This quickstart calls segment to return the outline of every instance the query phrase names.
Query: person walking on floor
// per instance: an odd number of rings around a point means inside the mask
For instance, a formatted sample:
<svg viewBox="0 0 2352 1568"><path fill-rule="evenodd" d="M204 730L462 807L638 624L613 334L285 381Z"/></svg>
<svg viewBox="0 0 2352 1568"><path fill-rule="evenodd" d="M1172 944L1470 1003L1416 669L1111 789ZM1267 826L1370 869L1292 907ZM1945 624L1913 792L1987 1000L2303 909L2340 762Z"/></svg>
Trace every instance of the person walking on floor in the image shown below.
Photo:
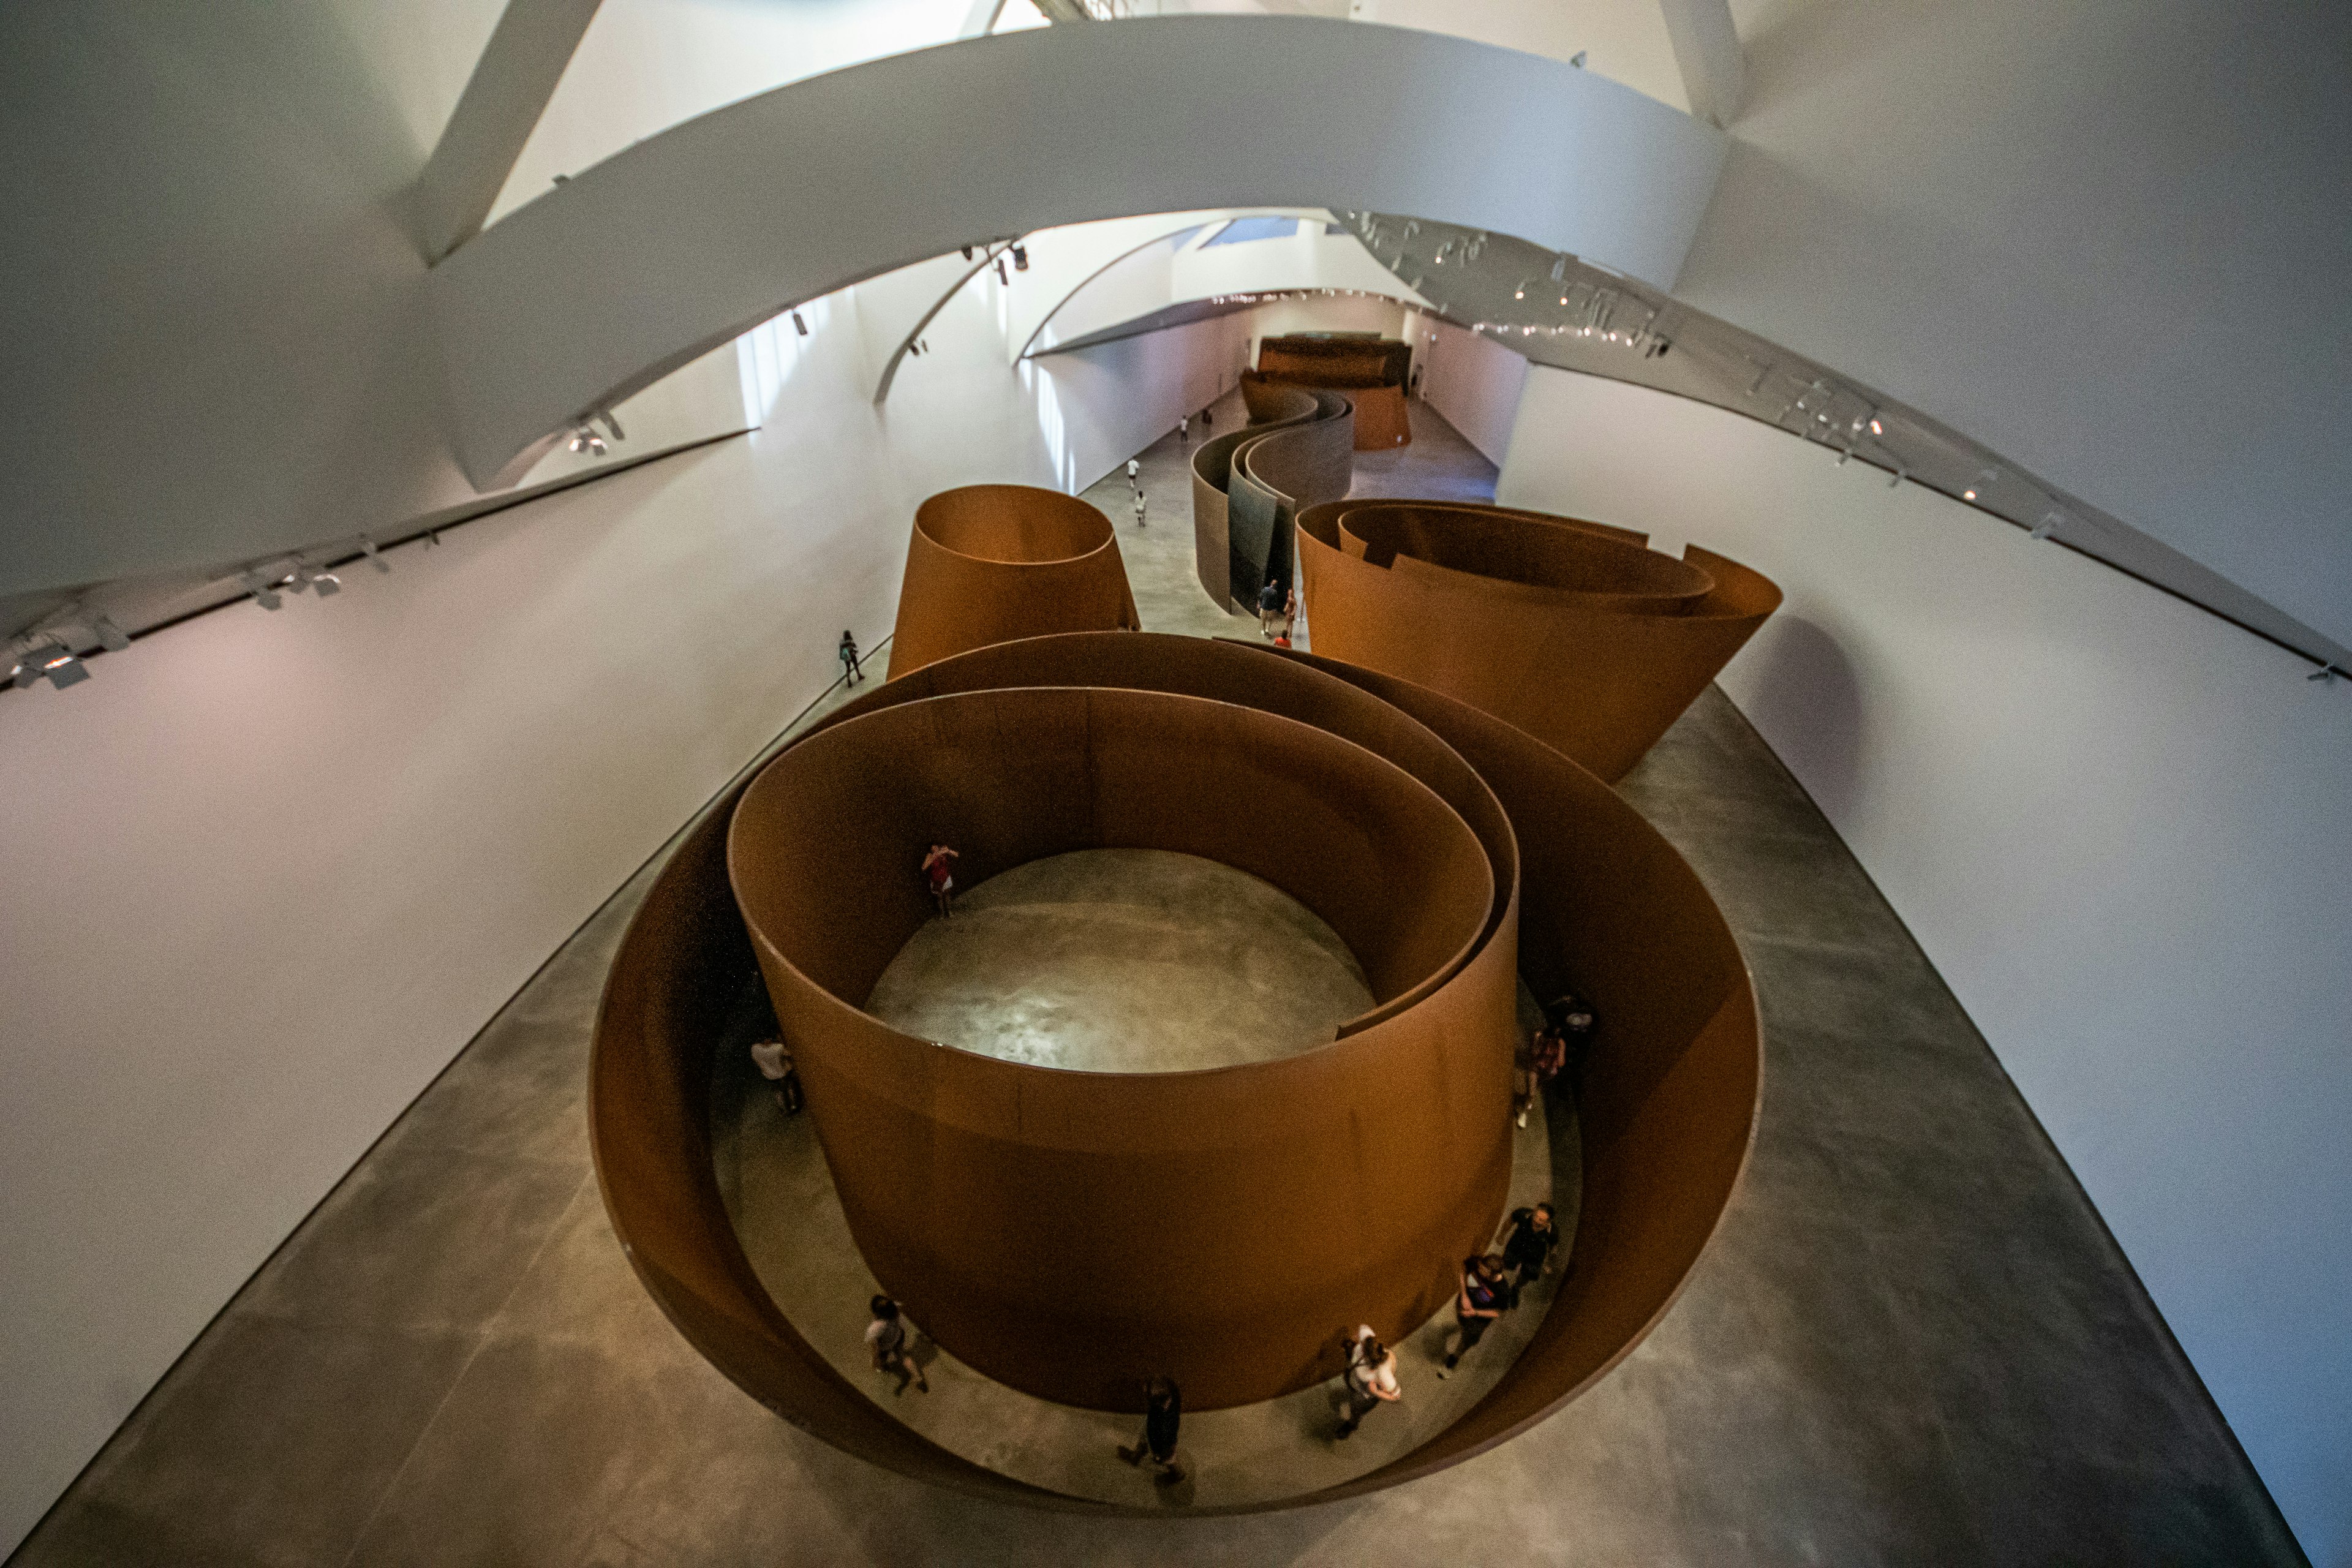
<svg viewBox="0 0 2352 1568"><path fill-rule="evenodd" d="M1173 1380L1157 1375L1145 1383L1146 1408L1144 1429L1133 1447L1121 1447L1117 1450L1119 1458L1130 1466L1139 1466L1148 1458L1157 1466L1156 1482L1169 1484L1181 1481L1187 1473L1178 1460L1178 1440L1181 1412L1181 1391Z"/></svg>
<svg viewBox="0 0 2352 1568"><path fill-rule="evenodd" d="M1181 416L1179 426L1180 446L1186 444L1189 439L1189 416Z"/></svg>
<svg viewBox="0 0 2352 1568"><path fill-rule="evenodd" d="M1297 610L1297 592L1294 584L1286 592L1285 602L1281 614L1281 623L1278 637L1286 642L1294 635Z"/></svg>
<svg viewBox="0 0 2352 1568"><path fill-rule="evenodd" d="M1139 481L1139 460L1130 457L1126 465L1126 472L1132 489L1139 496L1143 490Z"/></svg>
<svg viewBox="0 0 2352 1568"><path fill-rule="evenodd" d="M843 633L837 648L838 656L845 668L845 684L851 684L862 679L862 671L857 646L851 632L845 629Z"/></svg>
<svg viewBox="0 0 2352 1568"><path fill-rule="evenodd" d="M1503 1311L1506 1289L1501 1266L1492 1256L1474 1256L1465 1260L1462 1281L1454 1305L1460 1343L1445 1355L1438 1376L1444 1378L1456 1367L1461 1357L1475 1346Z"/></svg>
<svg viewBox="0 0 2352 1568"><path fill-rule="evenodd" d="M1138 489L1133 500L1133 512L1136 525L1139 530L1147 527L1147 501L1143 493Z"/></svg>
<svg viewBox="0 0 2352 1568"><path fill-rule="evenodd" d="M1570 1096L1580 1098L1582 1081L1591 1043L1597 1027L1597 1015L1591 1006L1574 993L1564 993L1543 1009L1560 1047L1560 1063L1553 1076L1555 1079L1565 1079Z"/></svg>
<svg viewBox="0 0 2352 1568"><path fill-rule="evenodd" d="M1212 407L1204 406L1200 416L1203 426L1204 434L1213 429L1213 426Z"/></svg>
<svg viewBox="0 0 2352 1568"><path fill-rule="evenodd" d="M921 870L927 879L929 890L936 902L940 919L950 919L952 913L952 862L961 857L959 853L942 843L931 845L921 864Z"/></svg>
<svg viewBox="0 0 2352 1568"><path fill-rule="evenodd" d="M1362 1325L1347 1343L1348 1366L1344 1377L1349 1409L1337 1429L1336 1437L1342 1441L1352 1436L1366 1415L1381 1404L1398 1402L1402 1396L1394 1352L1381 1342L1369 1325Z"/></svg>
<svg viewBox="0 0 2352 1568"><path fill-rule="evenodd" d="M908 1333L898 1303L887 1294L877 1294L870 1300L872 1321L865 1335L877 1372L894 1372L899 1378L894 1395L902 1394L910 1382L921 1392L929 1392L923 1371L908 1352Z"/></svg>
<svg viewBox="0 0 2352 1568"><path fill-rule="evenodd" d="M1549 1272L1552 1253L1561 1238L1550 1203L1542 1203L1515 1210L1509 1215L1502 1255L1504 1268L1517 1270L1517 1277L1507 1288L1507 1308L1516 1310L1527 1287Z"/></svg>
<svg viewBox="0 0 2352 1568"><path fill-rule="evenodd" d="M1277 581L1269 578L1262 587L1258 599L1262 636L1270 638L1276 635L1276 621L1281 613L1284 602L1284 589Z"/></svg>
<svg viewBox="0 0 2352 1568"><path fill-rule="evenodd" d="M803 1092L791 1051L778 1037L752 1044L750 1054L763 1078L768 1080L777 1103L786 1115L796 1115L803 1107Z"/></svg>

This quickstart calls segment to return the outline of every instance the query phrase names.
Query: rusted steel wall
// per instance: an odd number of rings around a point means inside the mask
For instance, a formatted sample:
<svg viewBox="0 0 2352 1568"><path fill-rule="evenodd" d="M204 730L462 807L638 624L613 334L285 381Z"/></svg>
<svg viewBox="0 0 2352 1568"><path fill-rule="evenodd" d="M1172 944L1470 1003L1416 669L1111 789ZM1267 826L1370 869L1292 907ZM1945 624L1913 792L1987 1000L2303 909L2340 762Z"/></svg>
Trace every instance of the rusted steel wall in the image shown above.
<svg viewBox="0 0 2352 1568"><path fill-rule="evenodd" d="M943 491L924 501L916 512L895 626L889 668L893 679L940 658L996 642L1059 632L1139 627L1139 621L1110 522L1092 504L1055 491L1027 486L976 485Z"/></svg>
<svg viewBox="0 0 2352 1568"><path fill-rule="evenodd" d="M1612 790L1541 742L1459 701L1395 678L1305 655L1140 634L1066 636L1001 645L938 663L846 704L784 754L835 738L798 767L858 795L846 811L812 813L749 852L786 858L754 875L815 888L782 893L816 966L855 994L920 889L895 839L922 839L936 816L904 804L955 780L897 782L908 731L944 765L968 754L956 736L993 730L1010 711L1057 725L1115 693L1190 696L1245 755L1263 749L1247 713L1321 731L1348 766L1322 773L1320 746L1298 752L1301 799L1338 780L1386 779L1381 796L1412 821L1442 802L1440 893L1460 870L1460 834L1476 845L1483 898L1443 896L1444 913L1349 914L1351 941L1370 920L1411 920L1416 934L1391 936L1381 985L1391 991L1479 910L1459 963L1391 996L1330 1048L1234 1072L1251 1094L1173 1087L1227 1075L1083 1075L1023 1068L898 1037L773 951L762 955L770 983L816 1022L816 1038L793 1026L829 1161L845 1137L859 1199L921 1239L921 1194L956 1206L972 1230L1002 1226L1034 1260L1067 1249L1091 1268L1104 1214L1040 1186L1022 1205L964 1191L1006 1159L1025 1181L1131 1160L1152 1166L1148 1182L1204 1180L1203 1159L1280 1168L1273 1206L1320 1204L1334 1152L1288 1168L1298 1114L1314 1121L1320 1068L1360 1051L1384 1100L1454 1095L1459 1040L1432 1045L1419 1027L1455 1004L1507 992L1514 962L1540 995L1572 984L1601 1012L1582 1107L1585 1189L1571 1274L1527 1352L1476 1408L1409 1455L1361 1479L1268 1506L1296 1506L1392 1484L1465 1458L1542 1417L1626 1354L1671 1303L1730 1199L1754 1126L1760 1054L1753 997L1727 926L1688 867ZM842 1381L777 1313L750 1272L719 1200L706 1129L710 1057L720 1018L756 972L751 943L719 863L724 805L662 872L616 958L600 1021L591 1080L591 1118L608 1210L646 1284L695 1345L763 1404L849 1451L907 1475L1051 1506L1089 1506L992 1475L914 1436ZM1160 709L1124 709L1152 738L1131 744L1152 761L1124 806L1076 784L1028 804L1021 778L993 777L973 795L967 843L1006 835L988 864L1075 832L1074 821L1161 834L1171 822L1203 825L1174 846L1221 857L1272 854L1259 832L1210 822L1236 809L1223 765L1187 766L1180 797L1220 805L1219 814L1171 811L1151 795L1170 749ZM1471 1205L1489 1225L1507 1176L1507 1132L1487 1168L1485 1140L1507 1127L1507 1066L1473 1049L1472 1088L1435 1137L1496 1185ZM1358 1311L1298 1330L1297 1342L1355 1320L1398 1337L1441 1306L1460 1244L1448 1214L1426 1232L1427 1285ZM1171 1346L1222 1316L1220 1355L1282 1328L1282 1303L1235 1315L1214 1300L1171 1310ZM1143 1111L1153 1089L1202 1096L1181 1114L1229 1126L1207 1137ZM1064 1325L1004 1307L987 1333L1027 1327L1064 1360ZM942 1142L894 1158L868 1158L867 1146L912 1138L920 1125ZM944 1309L916 1278L903 1287L919 1323ZM1064 1099L1028 1100L1038 1076L1070 1080ZM1170 1215L1153 1204L1131 1222L1157 1236ZM863 826L869 801L896 789L901 802ZM1348 873L1328 872L1314 899L1342 897ZM1259 873L1282 882L1291 862L1267 859ZM1219 752L1214 734L1177 749ZM1197 1287L1171 1278L1171 1300Z"/></svg>
<svg viewBox="0 0 2352 1568"><path fill-rule="evenodd" d="M1287 586L1293 578L1290 542L1297 509L1345 497L1352 482L1352 403L1339 393L1282 386L1253 406L1253 416L1262 405L1271 419L1203 444L1192 461L1196 569L1203 587L1219 605L1255 609L1257 594L1270 578Z"/></svg>
<svg viewBox="0 0 2352 1568"><path fill-rule="evenodd" d="M1065 1404L1119 1408L1155 1371L1175 1376L1201 1409L1262 1399L1328 1375L1332 1327L1351 1312L1400 1321L1433 1310L1446 1294L1446 1261L1485 1239L1507 1185L1513 931L1487 932L1496 879L1476 835L1440 796L1393 763L1311 725L1229 703L1137 689L1026 689L960 693L872 711L803 742L765 770L736 812L730 864L854 1235L877 1276L942 1346L999 1380ZM909 1037L856 1010L882 970L930 913L916 865L931 841L955 844L971 882L1043 857L1094 847L1152 847L1206 857L1272 881L1323 917L1360 959L1383 1018L1313 1052L1210 1072L1108 1074L1040 1068Z"/></svg>
<svg viewBox="0 0 2352 1568"><path fill-rule="evenodd" d="M1780 589L1756 572L1693 545L1680 561L1646 550L1640 537L1575 521L1498 508L1423 502L1343 501L1301 510L1295 542L1317 650L1349 663L1393 674L1454 696L1533 735L1612 783L1631 768L1781 602Z"/></svg>
<svg viewBox="0 0 2352 1568"><path fill-rule="evenodd" d="M1395 340L1302 334L1262 339L1257 367L1243 375L1243 392L1257 418L1255 398L1283 385L1334 389L1346 393L1355 405L1354 447L1359 451L1386 449L1409 444L1411 437L1404 387L1411 357L1410 344Z"/></svg>

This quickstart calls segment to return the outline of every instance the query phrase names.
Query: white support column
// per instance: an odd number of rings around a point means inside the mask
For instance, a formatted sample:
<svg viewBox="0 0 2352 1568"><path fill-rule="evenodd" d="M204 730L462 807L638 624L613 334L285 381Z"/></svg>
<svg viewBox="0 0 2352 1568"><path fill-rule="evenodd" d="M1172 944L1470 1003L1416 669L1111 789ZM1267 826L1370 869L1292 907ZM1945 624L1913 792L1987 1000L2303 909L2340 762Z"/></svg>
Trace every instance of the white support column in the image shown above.
<svg viewBox="0 0 2352 1568"><path fill-rule="evenodd" d="M601 0L509 0L415 186L419 235L427 260L436 263L479 232L593 16Z"/></svg>
<svg viewBox="0 0 2352 1568"><path fill-rule="evenodd" d="M1663 16L1693 115L1726 129L1738 115L1744 96L1744 59L1727 0L1660 0Z"/></svg>

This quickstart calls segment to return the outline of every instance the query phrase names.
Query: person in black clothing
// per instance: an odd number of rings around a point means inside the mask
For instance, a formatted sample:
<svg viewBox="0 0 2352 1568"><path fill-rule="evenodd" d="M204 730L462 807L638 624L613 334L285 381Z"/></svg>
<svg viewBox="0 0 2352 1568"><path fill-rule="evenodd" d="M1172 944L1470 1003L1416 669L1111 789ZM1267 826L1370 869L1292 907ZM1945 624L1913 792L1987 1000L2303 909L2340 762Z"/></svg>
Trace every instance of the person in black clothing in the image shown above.
<svg viewBox="0 0 2352 1568"><path fill-rule="evenodd" d="M1181 1391L1173 1380L1157 1375L1145 1384L1147 1405L1144 1430L1134 1447L1119 1447L1118 1457L1131 1466L1139 1466L1147 1457L1159 1468L1154 1480L1162 1484L1182 1481L1186 1473L1176 1458L1181 1410Z"/></svg>
<svg viewBox="0 0 2352 1568"><path fill-rule="evenodd" d="M1444 1355L1439 1376L1444 1379L1458 1363L1460 1357L1475 1346L1505 1310L1507 1290L1501 1264L1491 1255L1465 1258L1461 1284L1454 1305L1460 1344Z"/></svg>
<svg viewBox="0 0 2352 1568"><path fill-rule="evenodd" d="M1275 634L1275 623L1281 614L1285 602L1285 592L1280 583L1269 577L1262 588L1258 599L1262 636L1271 638Z"/></svg>
<svg viewBox="0 0 2352 1568"><path fill-rule="evenodd" d="M837 648L838 656L845 668L845 685L863 679L857 646L850 631L845 629Z"/></svg>
<svg viewBox="0 0 2352 1568"><path fill-rule="evenodd" d="M1549 1203L1540 1203L1529 1207L1521 1207L1509 1215L1502 1255L1504 1268L1517 1270L1517 1278L1508 1287L1507 1306L1516 1310L1524 1289L1549 1271L1551 1256L1561 1237Z"/></svg>
<svg viewBox="0 0 2352 1568"><path fill-rule="evenodd" d="M1570 1095L1580 1097L1585 1061L1597 1024L1597 1016L1591 1005L1573 993L1565 993L1544 1007L1548 1027L1559 1038L1562 1066L1558 1071L1558 1079L1566 1082Z"/></svg>

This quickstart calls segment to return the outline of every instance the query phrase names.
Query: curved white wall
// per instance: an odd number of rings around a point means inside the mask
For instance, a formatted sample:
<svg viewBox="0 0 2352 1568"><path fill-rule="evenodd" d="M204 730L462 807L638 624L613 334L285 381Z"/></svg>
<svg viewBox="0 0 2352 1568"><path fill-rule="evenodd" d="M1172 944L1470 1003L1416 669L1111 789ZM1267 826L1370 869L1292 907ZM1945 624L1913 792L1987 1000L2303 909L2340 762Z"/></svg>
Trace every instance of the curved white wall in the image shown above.
<svg viewBox="0 0 2352 1568"><path fill-rule="evenodd" d="M2352 776L2352 683L2309 683L2303 662L2183 603L1914 485L1900 487L1758 422L1646 389L1531 366L1497 500L1647 530L1667 550L1694 539L1772 575L1789 598L1719 682L1814 796L1954 989L2104 1215L2316 1563L2352 1561L2352 1163L2344 1155L2352 1110L2352 858L2343 830L2343 786Z"/></svg>

